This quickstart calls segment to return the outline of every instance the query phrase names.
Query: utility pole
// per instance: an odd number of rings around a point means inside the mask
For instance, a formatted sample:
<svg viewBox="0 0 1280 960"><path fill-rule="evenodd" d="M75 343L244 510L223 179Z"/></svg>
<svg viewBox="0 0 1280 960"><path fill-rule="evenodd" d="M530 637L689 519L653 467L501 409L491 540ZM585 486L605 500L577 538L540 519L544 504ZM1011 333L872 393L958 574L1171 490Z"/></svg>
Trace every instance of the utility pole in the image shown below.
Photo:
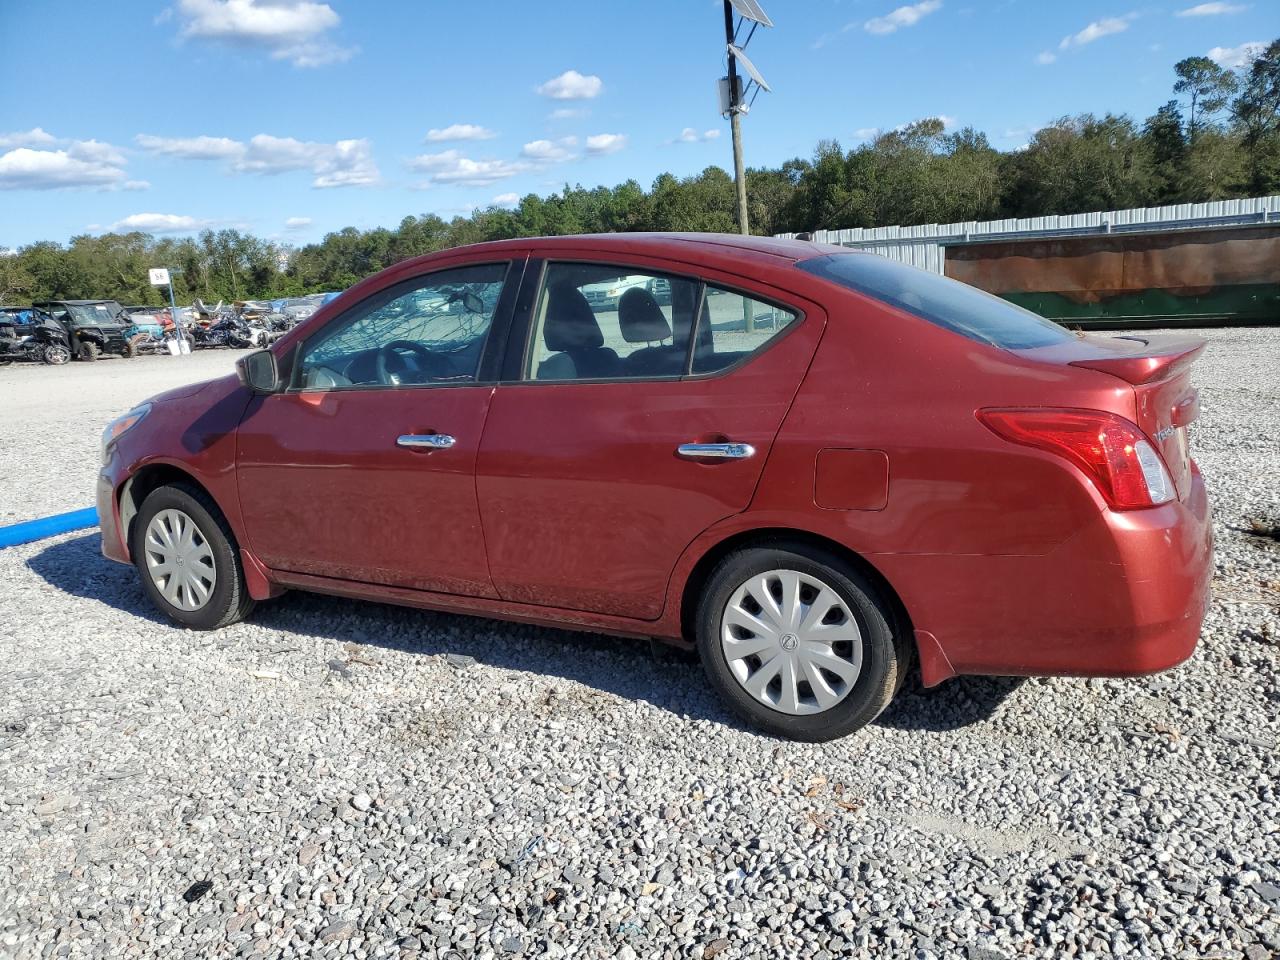
<svg viewBox="0 0 1280 960"><path fill-rule="evenodd" d="M741 93L739 89L736 58L731 50L728 56L728 101L730 117L739 231L743 235L750 234L748 214L746 184L741 135ZM723 0L726 41L727 47L733 47L735 35L731 0Z"/></svg>

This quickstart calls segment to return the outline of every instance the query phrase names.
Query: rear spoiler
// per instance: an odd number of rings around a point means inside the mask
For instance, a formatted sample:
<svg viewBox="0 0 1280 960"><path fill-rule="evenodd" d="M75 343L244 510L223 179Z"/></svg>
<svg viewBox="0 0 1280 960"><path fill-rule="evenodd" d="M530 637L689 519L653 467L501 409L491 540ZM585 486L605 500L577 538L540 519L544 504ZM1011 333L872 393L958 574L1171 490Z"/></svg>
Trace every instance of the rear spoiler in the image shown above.
<svg viewBox="0 0 1280 960"><path fill-rule="evenodd" d="M1136 386L1164 379L1191 365L1207 345L1207 341L1201 337L1176 335L1153 335L1147 338L1131 337L1116 337L1113 341L1133 341L1134 347L1131 353L1111 356L1070 361L1070 365L1111 374Z"/></svg>

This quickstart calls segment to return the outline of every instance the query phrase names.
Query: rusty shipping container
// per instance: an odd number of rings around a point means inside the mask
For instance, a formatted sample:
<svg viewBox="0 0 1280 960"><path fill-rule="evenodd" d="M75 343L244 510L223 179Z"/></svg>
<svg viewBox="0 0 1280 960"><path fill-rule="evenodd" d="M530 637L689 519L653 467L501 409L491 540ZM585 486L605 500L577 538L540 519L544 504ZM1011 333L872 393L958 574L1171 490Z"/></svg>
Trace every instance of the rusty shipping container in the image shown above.
<svg viewBox="0 0 1280 960"><path fill-rule="evenodd" d="M1080 326L1123 325L1177 321L1205 323L1236 322L1280 322L1280 225L1240 228L1204 228L1164 233L1114 234L947 245L944 266L945 274L1000 296L1058 322Z"/></svg>
<svg viewBox="0 0 1280 960"><path fill-rule="evenodd" d="M815 231L811 239L877 254L966 281L1065 324L1084 327L1155 324L1280 323L1280 195L1015 219Z"/></svg>

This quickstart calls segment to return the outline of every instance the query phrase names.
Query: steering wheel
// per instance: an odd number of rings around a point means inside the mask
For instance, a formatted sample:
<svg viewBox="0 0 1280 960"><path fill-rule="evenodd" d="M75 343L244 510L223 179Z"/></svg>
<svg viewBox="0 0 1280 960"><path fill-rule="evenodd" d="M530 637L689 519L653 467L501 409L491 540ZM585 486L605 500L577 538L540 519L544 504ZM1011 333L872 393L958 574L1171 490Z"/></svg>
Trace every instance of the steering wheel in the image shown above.
<svg viewBox="0 0 1280 960"><path fill-rule="evenodd" d="M407 340L394 340L380 347L376 355L376 370L378 382L388 385L400 385L402 374L412 371L415 377L411 382L427 382L437 379L448 379L454 372L448 360L434 353L421 343ZM404 354L411 354L414 358L411 365Z"/></svg>

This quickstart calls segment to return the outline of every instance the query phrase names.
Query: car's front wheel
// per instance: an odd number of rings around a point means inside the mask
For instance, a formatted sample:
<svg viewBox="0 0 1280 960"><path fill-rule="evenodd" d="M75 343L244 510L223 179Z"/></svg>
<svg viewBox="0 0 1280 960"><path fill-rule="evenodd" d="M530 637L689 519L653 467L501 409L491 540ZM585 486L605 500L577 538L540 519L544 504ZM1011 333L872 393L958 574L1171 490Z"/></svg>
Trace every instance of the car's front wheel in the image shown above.
<svg viewBox="0 0 1280 960"><path fill-rule="evenodd" d="M161 486L147 496L131 527L131 553L145 592L162 612L181 625L200 630L217 629L239 621L249 614L255 603L249 595L235 537L217 505L201 489L181 484Z"/></svg>
<svg viewBox="0 0 1280 960"><path fill-rule="evenodd" d="M903 639L894 636L896 621L892 609L873 584L839 556L803 543L741 549L725 557L710 577L698 606L697 649L712 685L741 716L769 733L798 740L825 741L846 735L870 723L888 704L907 665Z"/></svg>

